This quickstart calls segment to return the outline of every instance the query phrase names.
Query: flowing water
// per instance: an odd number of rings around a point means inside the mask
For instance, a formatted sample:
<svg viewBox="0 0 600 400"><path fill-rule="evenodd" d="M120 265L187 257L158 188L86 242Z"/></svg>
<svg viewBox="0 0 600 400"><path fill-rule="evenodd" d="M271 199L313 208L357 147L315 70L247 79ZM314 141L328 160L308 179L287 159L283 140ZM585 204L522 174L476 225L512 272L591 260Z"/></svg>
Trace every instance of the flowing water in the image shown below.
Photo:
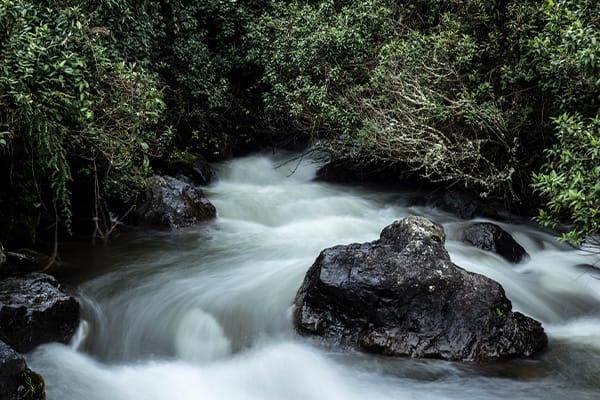
<svg viewBox="0 0 600 400"><path fill-rule="evenodd" d="M48 400L230 400L479 399L600 399L600 273L581 265L592 262L588 254L559 245L552 236L527 225L501 223L526 249L532 257L518 265L510 265L497 256L463 245L455 238L467 222L437 209L418 205L418 194L313 182L316 165L308 161L276 167L290 154L244 157L218 166L220 179L205 191L219 211L215 223L178 233L138 231L125 234L107 248L90 249L82 245L64 245L67 252L78 254L79 271L70 278L82 305L84 321L71 345L47 344L27 355L30 366L45 376ZM464 268L481 273L502 283L515 308L543 322L549 337L549 349L533 358L481 364L379 357L330 347L294 334L290 306L309 266L322 249L333 245L375 240L386 225L407 215L423 215L443 224L448 235L447 247L454 262Z"/></svg>

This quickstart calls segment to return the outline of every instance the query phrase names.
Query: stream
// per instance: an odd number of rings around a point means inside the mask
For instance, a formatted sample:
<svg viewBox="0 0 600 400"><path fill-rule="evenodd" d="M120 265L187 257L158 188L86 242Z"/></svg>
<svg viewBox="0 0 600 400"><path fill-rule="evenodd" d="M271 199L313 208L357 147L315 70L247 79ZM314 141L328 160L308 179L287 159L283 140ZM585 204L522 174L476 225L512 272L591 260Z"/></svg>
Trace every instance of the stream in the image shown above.
<svg viewBox="0 0 600 400"><path fill-rule="evenodd" d="M29 366L46 377L47 400L234 400L521 399L600 399L600 271L584 266L594 261L590 254L565 246L531 224L498 223L525 248L531 257L515 266L497 256L463 244L457 238L460 229L470 223L438 209L423 205L420 194L373 187L332 184L312 181L318 164L307 160L280 165L292 155L281 153L245 157L217 165L219 180L204 190L219 212L214 223L175 233L143 230L125 232L106 248L76 241L64 244L65 260L77 266L67 280L81 302L83 322L71 345L45 344L26 356ZM408 215L422 215L444 225L448 238L446 244L453 263L501 282L515 309L541 321L549 337L548 349L532 358L481 364L375 356L337 348L295 334L291 322L292 302L306 272L321 250L332 245L376 240L384 226Z"/></svg>

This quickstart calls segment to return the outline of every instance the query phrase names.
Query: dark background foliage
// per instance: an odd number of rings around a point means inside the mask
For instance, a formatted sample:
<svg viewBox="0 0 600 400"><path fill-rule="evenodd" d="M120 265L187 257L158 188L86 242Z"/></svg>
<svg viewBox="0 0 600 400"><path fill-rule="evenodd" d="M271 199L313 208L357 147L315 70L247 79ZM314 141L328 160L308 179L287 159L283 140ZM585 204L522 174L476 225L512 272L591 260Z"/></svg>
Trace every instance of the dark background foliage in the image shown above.
<svg viewBox="0 0 600 400"><path fill-rule="evenodd" d="M594 0L369 0L351 1L315 0L254 0L68 1L0 0L0 182L3 188L0 198L1 241L8 246L34 244L37 234L52 233L95 220L120 218L135 199L153 168L202 157L214 161L268 146L305 143L325 151L331 159L366 168L377 168L381 174L398 174L457 187L484 197L497 197L512 206L540 205L540 222L555 228L560 221L571 224L563 238L577 244L598 232L600 181L598 116L600 97L600 3Z"/></svg>

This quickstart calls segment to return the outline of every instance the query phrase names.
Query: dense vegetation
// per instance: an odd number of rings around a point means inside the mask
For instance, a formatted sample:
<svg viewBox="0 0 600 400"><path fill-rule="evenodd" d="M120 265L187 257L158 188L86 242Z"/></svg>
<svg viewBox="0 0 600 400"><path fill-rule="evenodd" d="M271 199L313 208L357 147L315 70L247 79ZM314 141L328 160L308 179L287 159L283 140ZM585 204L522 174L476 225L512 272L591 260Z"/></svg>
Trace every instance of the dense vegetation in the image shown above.
<svg viewBox="0 0 600 400"><path fill-rule="evenodd" d="M0 0L0 182L4 189L0 196L1 241L27 245L35 242L35 233L68 229L80 220L107 223L125 214L154 167L199 157L216 160L263 146L300 142L313 144L337 161L458 186L484 197L497 197L512 205L540 202L540 222L555 228L560 221L570 224L563 238L577 244L598 233L600 221L600 2L593 0L361 0L352 2L340 0L179 0L141 1Z"/></svg>

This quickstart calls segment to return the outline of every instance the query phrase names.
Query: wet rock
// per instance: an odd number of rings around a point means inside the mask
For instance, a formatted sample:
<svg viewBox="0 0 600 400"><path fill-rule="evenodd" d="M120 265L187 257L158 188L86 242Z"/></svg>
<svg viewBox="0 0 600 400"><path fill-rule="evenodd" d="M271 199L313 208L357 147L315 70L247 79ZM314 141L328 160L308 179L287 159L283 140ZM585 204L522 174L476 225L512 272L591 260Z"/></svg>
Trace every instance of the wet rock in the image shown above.
<svg viewBox="0 0 600 400"><path fill-rule="evenodd" d="M22 375L26 369L26 363L24 358L4 342L0 341L0 398L5 399L17 399L19 387L22 385L21 378Z"/></svg>
<svg viewBox="0 0 600 400"><path fill-rule="evenodd" d="M341 183L358 182L365 180L365 177L358 168L350 164L340 160L332 161L325 164L318 169L316 173L316 180L320 181Z"/></svg>
<svg viewBox="0 0 600 400"><path fill-rule="evenodd" d="M212 167L208 161L201 157L190 154L184 154L181 158L174 160L164 160L157 165L157 170L161 171L164 175L173 176L184 181L189 181L197 185L208 185L218 178L216 172Z"/></svg>
<svg viewBox="0 0 600 400"><path fill-rule="evenodd" d="M462 240L480 249L492 252L497 254L504 258L511 263L517 263L530 256L520 244L516 242L512 236L497 225L490 223L475 223L467 227L462 234Z"/></svg>
<svg viewBox="0 0 600 400"><path fill-rule="evenodd" d="M40 400L45 398L45 385L42 377L28 368L24 358L5 343L0 340L0 399L7 400Z"/></svg>
<svg viewBox="0 0 600 400"><path fill-rule="evenodd" d="M168 176L154 176L149 179L145 199L137 209L136 213L139 224L175 230L211 220L216 217L216 210L213 204L206 198L201 190L190 183Z"/></svg>
<svg viewBox="0 0 600 400"><path fill-rule="evenodd" d="M58 342L67 343L74 334L79 323L79 305L75 298L62 291L57 280L48 275L39 273L34 273L21 277L6 278L0 281L0 338L16 350L20 352L28 352L41 343Z"/></svg>
<svg viewBox="0 0 600 400"><path fill-rule="evenodd" d="M15 251L5 252L5 262L0 264L0 278L11 276L24 275L29 273L42 271L49 267L49 263L56 264L48 255L29 249L20 249Z"/></svg>
<svg viewBox="0 0 600 400"><path fill-rule="evenodd" d="M200 159L193 163L192 168L193 174L190 176L200 185L208 185L216 180L217 176L216 171L212 167L206 160Z"/></svg>
<svg viewBox="0 0 600 400"><path fill-rule="evenodd" d="M464 219L472 219L477 215L481 215L481 204L473 197L457 191L446 191L438 202L441 207L442 208Z"/></svg>
<svg viewBox="0 0 600 400"><path fill-rule="evenodd" d="M338 246L323 250L309 270L295 300L294 320L297 331L304 335L316 335L336 344L352 346L365 351L389 355L478 361L531 355L546 346L547 338L540 323L513 310L500 284L479 274L468 272L452 263L444 246L445 234L442 226L420 217L410 217L395 222L384 229L379 240L369 243Z"/></svg>

